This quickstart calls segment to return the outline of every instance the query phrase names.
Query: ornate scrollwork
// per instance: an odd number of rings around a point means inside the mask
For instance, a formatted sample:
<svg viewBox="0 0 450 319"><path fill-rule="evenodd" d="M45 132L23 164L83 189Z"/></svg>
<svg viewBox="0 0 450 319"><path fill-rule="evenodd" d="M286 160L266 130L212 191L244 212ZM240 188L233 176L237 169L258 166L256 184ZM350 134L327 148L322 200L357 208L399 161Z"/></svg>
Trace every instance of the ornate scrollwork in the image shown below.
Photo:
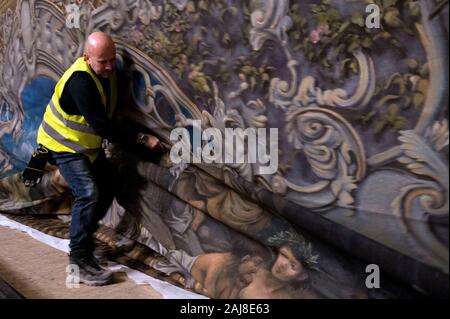
<svg viewBox="0 0 450 319"><path fill-rule="evenodd" d="M3 74L5 61L8 57L7 55L6 48L7 41L10 37L13 24L13 13L11 9L8 9L4 14L0 15L0 74L4 75ZM6 101L0 102L0 118L5 118L4 114L11 113L11 97L7 89L7 80L3 75L0 78L0 96ZM6 121L0 120L0 139L5 133L5 131L12 132L11 128L5 129L10 126L10 121ZM2 157L2 161L6 159L6 157Z"/></svg>
<svg viewBox="0 0 450 319"><path fill-rule="evenodd" d="M170 130L175 126L167 122L159 112L158 108L155 104L155 97L158 93L168 102L168 106L173 110L175 116L185 119L186 115L182 108L189 113L190 119L201 119L202 115L198 109L180 90L166 71L150 58L145 56L138 50L132 47L120 40L116 38L117 51L120 57L121 62L125 58L132 63L127 66L129 73L135 72L140 75L144 81L144 88L146 92L143 103L133 94L135 90L131 90L131 97L139 112L134 112L130 117L139 123L146 124L159 129L164 129L162 133L169 141ZM153 85L151 78L157 83Z"/></svg>
<svg viewBox="0 0 450 319"><path fill-rule="evenodd" d="M134 24L139 22L144 25L148 25L153 21L160 20L163 10L161 5L155 5L149 0L126 0L124 1L110 0L103 5L95 9L92 13L89 19L89 23L87 29L87 34L97 29L102 29L109 27L113 31L120 29L125 24Z"/></svg>
<svg viewBox="0 0 450 319"><path fill-rule="evenodd" d="M287 15L289 8L289 0L264 0L261 7L257 8L251 15L252 28L250 32L250 42L254 50L258 50L261 49L265 41L272 39L279 41L284 45L287 43L288 37L286 32L292 27L292 19Z"/></svg>
<svg viewBox="0 0 450 319"><path fill-rule="evenodd" d="M312 171L319 181L312 184L299 186L280 175L273 177L271 182L273 191L285 195L290 199L307 207L318 209L327 206L335 204L346 208L354 202L351 192L357 187L356 183L362 180L365 175L365 155L363 146L357 134L346 120L339 115L329 110L318 108L293 108L287 115L286 121L287 125L286 130L288 140L295 149L303 152Z"/></svg>
<svg viewBox="0 0 450 319"><path fill-rule="evenodd" d="M445 88L448 88L448 71L449 67L448 56L448 42L443 40L448 37L447 32L438 19L429 19L434 9L434 4L426 0L420 0L419 2L422 14L422 24L416 25L422 44L429 58L428 62L430 70L430 85L426 97L426 101L419 119L416 124L415 131L419 135L423 134L426 130L436 119L443 105L447 105L446 96L447 96ZM369 165L374 168L378 167L397 160L402 155L402 151L401 147L397 145L390 149L378 154L373 155L368 161Z"/></svg>
<svg viewBox="0 0 450 319"><path fill-rule="evenodd" d="M291 79L290 83L278 78L272 79L269 94L271 102L276 106L286 111L289 106L294 105L298 107L306 107L311 105L315 105L325 107L345 107L343 108L357 107L361 108L367 105L375 91L375 71L372 59L360 51L355 51L354 55L358 62L360 73L358 85L353 95L350 98L347 91L339 88L330 90L324 90L316 86L316 81L311 75L303 78L299 86L297 71L298 62L294 60L290 60L287 66L291 74Z"/></svg>
<svg viewBox="0 0 450 319"><path fill-rule="evenodd" d="M9 42L5 44L5 50L2 54L3 58L0 81L0 94L3 99L2 109L7 108L9 120L1 125L0 137L10 133L17 142L23 134L22 125L24 118L23 108L20 97L27 82L40 75L45 76L56 81L63 72L81 52L80 39L80 32L63 28L65 21L62 11L52 3L47 1L23 0L17 4L17 12L21 13L16 15L13 21L11 16L5 21L9 24L3 27L11 33L8 37Z"/></svg>

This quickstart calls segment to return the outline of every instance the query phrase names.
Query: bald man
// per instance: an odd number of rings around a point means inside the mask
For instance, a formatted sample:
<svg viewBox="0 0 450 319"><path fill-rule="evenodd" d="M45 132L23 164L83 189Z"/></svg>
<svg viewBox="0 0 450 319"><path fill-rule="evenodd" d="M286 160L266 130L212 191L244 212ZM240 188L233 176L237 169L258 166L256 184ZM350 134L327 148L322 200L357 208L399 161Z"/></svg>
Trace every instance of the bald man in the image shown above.
<svg viewBox="0 0 450 319"><path fill-rule="evenodd" d="M116 174L112 165L106 160L102 147L102 140L106 139L114 143L126 143L131 141L142 144L149 148L156 148L160 141L154 136L140 133L132 137L122 134L112 119L116 104L116 96L117 92L115 66L116 49L113 41L106 33L96 32L89 36L85 44L85 52L83 57L78 58L64 74L58 82L51 100L48 105L38 132L38 144L49 150L52 160L59 168L61 174L70 186L74 197L70 230L70 264L79 267L80 282L89 285L106 285L112 280L112 273L99 266L93 255L94 247L93 234L98 226L98 221L104 217L113 200L117 186L114 181Z"/></svg>

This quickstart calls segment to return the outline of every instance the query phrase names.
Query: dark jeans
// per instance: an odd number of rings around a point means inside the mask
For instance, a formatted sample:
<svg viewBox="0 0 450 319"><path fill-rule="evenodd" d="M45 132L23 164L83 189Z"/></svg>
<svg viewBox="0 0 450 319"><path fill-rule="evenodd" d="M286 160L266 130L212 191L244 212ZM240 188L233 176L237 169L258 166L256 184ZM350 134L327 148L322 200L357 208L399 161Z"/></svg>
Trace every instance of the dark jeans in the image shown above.
<svg viewBox="0 0 450 319"><path fill-rule="evenodd" d="M98 222L104 217L114 198L117 188L116 178L117 174L112 164L107 160L102 151L94 163L91 163L85 155L69 153L59 153L51 152L53 160L59 168L61 174L65 179L71 188L74 199L72 210L72 218L70 228L70 245L71 253L92 253L94 249L93 234L98 229Z"/></svg>

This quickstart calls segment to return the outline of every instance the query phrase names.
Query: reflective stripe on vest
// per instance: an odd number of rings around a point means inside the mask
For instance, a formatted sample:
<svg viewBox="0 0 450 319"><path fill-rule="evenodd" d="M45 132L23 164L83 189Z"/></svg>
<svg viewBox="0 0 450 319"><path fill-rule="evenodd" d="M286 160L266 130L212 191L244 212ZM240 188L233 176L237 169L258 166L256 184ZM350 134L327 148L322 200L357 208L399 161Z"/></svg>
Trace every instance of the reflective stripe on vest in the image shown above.
<svg viewBox="0 0 450 319"><path fill-rule="evenodd" d="M50 111L51 109L53 115L59 119L65 125L70 128L74 130L90 134L97 135L97 134L89 125L85 125L78 122L72 121L64 118L57 110L52 100L51 99L49 103Z"/></svg>
<svg viewBox="0 0 450 319"><path fill-rule="evenodd" d="M52 151L57 152L66 152L86 154L91 162L95 160L101 147L102 139L89 125L86 120L82 115L71 115L66 113L61 107L59 103L62 94L67 83L75 72L84 72L88 73L95 83L101 98L102 103L110 119L115 109L117 97L116 78L115 73L110 79L110 88L109 105L107 105L107 99L103 88L99 80L90 68L87 62L81 57L75 61L73 65L66 71L58 82L55 87L54 93L46 109L43 120L39 129L38 134L37 142Z"/></svg>

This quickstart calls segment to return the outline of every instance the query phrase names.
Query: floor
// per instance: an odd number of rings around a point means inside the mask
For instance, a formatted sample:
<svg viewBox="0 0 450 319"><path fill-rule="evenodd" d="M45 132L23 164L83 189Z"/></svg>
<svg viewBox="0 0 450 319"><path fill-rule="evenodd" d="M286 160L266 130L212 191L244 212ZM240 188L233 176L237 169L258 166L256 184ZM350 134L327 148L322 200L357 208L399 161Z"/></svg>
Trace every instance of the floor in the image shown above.
<svg viewBox="0 0 450 319"><path fill-rule="evenodd" d="M128 278L126 273L114 273L114 284L102 287L89 287L81 284L78 288L67 288L66 283L66 270L68 259L67 254L44 244L19 231L0 226L0 278L7 282L2 287L7 291L7 283L15 289L26 298L65 299L148 299L159 299L163 296L148 285L138 285Z"/></svg>
<svg viewBox="0 0 450 319"><path fill-rule="evenodd" d="M0 278L0 299L23 299L24 297L6 282Z"/></svg>

